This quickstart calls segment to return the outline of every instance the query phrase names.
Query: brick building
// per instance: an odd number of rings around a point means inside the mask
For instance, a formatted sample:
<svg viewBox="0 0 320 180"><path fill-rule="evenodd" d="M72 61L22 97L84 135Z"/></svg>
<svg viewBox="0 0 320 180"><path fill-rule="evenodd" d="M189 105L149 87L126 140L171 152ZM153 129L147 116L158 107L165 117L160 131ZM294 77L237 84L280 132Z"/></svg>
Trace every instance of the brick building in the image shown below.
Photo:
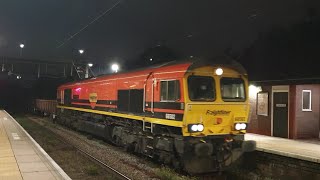
<svg viewBox="0 0 320 180"><path fill-rule="evenodd" d="M279 137L294 139L316 138L320 138L320 80L310 79L305 80L297 80L275 81L268 81L252 82L249 89L250 95L250 107L251 105L250 121L248 129L248 132L265 135Z"/></svg>

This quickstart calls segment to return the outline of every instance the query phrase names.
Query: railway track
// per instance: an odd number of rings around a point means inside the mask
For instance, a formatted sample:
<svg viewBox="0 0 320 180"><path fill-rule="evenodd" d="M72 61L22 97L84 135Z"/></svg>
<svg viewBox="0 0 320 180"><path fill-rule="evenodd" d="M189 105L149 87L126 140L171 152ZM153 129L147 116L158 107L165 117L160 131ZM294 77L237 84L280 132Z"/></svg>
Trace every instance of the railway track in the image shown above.
<svg viewBox="0 0 320 180"><path fill-rule="evenodd" d="M83 150L75 145L74 145L66 140L62 138L59 138L61 141L71 146L79 152L86 156L91 160L98 165L102 167L112 174L116 179L123 180L130 180L132 179L122 173L118 171L92 155L84 150ZM34 117L27 117L32 120L36 120L35 122L39 121L43 122L45 121L40 118ZM55 133L57 136L61 137L61 136Z"/></svg>
<svg viewBox="0 0 320 180"><path fill-rule="evenodd" d="M36 116L27 116L29 119L43 126L45 126L56 134L64 143L69 144L73 147L80 153L81 153L89 158L94 162L101 167L105 168L107 172L109 172L113 175L118 179L124 179L128 180L131 179L131 178L123 174L114 168L107 164L108 160L97 158L100 155L92 155L92 153L88 153L88 150L82 150L87 148L81 148L78 146L92 146L92 144L91 144L86 141L85 141L80 137L76 135L71 131L59 126L60 127L54 127L46 126L46 124L51 123L46 120L43 119ZM195 178L201 180L225 180L227 179L225 175L209 174L204 174L199 176L189 177L188 178L186 174L176 174L176 177L182 177L176 179L186 179L190 180ZM143 177L139 177L133 176L132 179L158 179L162 177L161 175L159 176L156 174L150 174L150 172L144 171L145 175L147 174L147 177L141 178ZM80 144L76 145L72 142L76 140L77 142L81 142ZM73 137L71 138L66 138L61 134L65 134L68 137ZM139 169L139 167L136 169L141 170L141 166ZM125 169L123 172L127 172ZM134 168L135 166L130 165ZM98 152L93 153L94 154Z"/></svg>
<svg viewBox="0 0 320 180"><path fill-rule="evenodd" d="M106 170L110 172L114 175L115 175L117 179L126 180L131 180L131 179L115 169L101 161L97 158L93 156L81 149L75 146L73 146L75 149L88 157L93 161L101 166L103 166Z"/></svg>

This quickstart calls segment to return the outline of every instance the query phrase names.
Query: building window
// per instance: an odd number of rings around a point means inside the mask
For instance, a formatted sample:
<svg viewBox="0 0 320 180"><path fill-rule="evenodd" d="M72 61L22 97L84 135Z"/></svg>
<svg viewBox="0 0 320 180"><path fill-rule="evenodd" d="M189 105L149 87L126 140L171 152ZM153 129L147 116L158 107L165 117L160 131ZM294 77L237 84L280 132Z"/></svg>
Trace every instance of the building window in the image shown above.
<svg viewBox="0 0 320 180"><path fill-rule="evenodd" d="M170 80L166 81L161 81L161 85L160 83L161 89L161 101L176 101L180 100L180 85L178 80Z"/></svg>
<svg viewBox="0 0 320 180"><path fill-rule="evenodd" d="M311 94L311 90L303 90L302 93L302 111L312 111L311 104L311 99L312 101L311 96L312 98Z"/></svg>

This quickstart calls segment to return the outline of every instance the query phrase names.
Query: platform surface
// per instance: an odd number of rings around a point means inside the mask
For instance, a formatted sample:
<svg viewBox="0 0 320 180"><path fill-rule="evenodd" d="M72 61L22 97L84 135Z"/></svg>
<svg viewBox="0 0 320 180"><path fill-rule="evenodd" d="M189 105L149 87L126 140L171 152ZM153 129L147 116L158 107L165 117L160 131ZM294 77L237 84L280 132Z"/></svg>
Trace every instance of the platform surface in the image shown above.
<svg viewBox="0 0 320 180"><path fill-rule="evenodd" d="M294 140L282 138L266 136L262 135L247 133L245 136L245 140L252 140L256 141L257 145L257 150L270 153L289 157L313 162L317 163L320 163L320 145L316 142L307 142L299 140Z"/></svg>
<svg viewBox="0 0 320 180"><path fill-rule="evenodd" d="M51 158L32 138L6 111L0 109L0 180L39 180L45 180L70 179L69 177Z"/></svg>

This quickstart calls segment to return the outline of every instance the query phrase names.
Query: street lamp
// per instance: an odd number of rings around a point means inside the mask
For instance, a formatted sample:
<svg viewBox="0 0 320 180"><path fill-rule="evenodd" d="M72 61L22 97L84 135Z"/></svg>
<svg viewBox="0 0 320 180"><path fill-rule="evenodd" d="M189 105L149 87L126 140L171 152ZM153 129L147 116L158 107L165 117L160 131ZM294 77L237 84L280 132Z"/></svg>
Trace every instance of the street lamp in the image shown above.
<svg viewBox="0 0 320 180"><path fill-rule="evenodd" d="M93 65L93 63L88 63L85 70L86 70L85 74L85 78L89 78L89 67L90 69ZM92 71L91 70L91 72L92 72Z"/></svg>
<svg viewBox="0 0 320 180"><path fill-rule="evenodd" d="M20 45L20 56L22 56L22 49L23 49L25 45L22 43L20 43L19 47Z"/></svg>
<svg viewBox="0 0 320 180"><path fill-rule="evenodd" d="M117 64L113 64L111 67L112 70L116 73L117 73L119 69L119 65Z"/></svg>
<svg viewBox="0 0 320 180"><path fill-rule="evenodd" d="M79 49L79 53L82 54L84 53L84 50L83 49Z"/></svg>

